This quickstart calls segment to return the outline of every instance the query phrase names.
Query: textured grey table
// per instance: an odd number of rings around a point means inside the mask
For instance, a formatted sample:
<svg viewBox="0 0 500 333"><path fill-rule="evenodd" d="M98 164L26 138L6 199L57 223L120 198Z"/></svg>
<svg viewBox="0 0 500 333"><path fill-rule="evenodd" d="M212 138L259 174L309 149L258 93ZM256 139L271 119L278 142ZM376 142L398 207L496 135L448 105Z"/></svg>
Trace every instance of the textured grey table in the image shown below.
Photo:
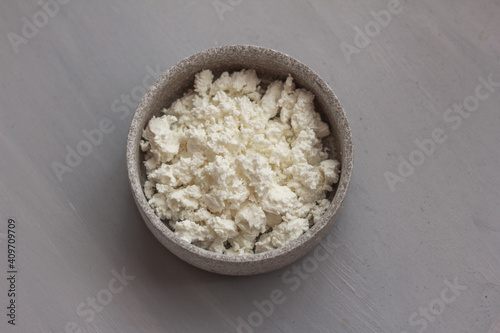
<svg viewBox="0 0 500 333"><path fill-rule="evenodd" d="M0 178L0 269L1 332L406 332L500 332L500 152L500 2L496 0L466 1L403 1L398 5L388 1L253 1L247 0L193 1L0 1ZM265 275L238 278L214 275L189 266L165 250L144 225L131 197L125 166L125 141L133 110L154 77L184 57L206 48L227 44L255 44L284 51L309 65L332 86L349 116L355 143L355 169L350 191L334 228L321 245L325 250L312 253L293 265Z"/></svg>

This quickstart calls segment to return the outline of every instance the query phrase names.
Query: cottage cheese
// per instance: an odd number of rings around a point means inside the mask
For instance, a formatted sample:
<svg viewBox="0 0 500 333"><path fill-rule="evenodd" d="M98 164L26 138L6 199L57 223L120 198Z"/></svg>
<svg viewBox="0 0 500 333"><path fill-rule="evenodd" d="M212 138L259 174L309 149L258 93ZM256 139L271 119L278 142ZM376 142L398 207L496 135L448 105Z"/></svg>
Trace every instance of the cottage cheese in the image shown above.
<svg viewBox="0 0 500 333"><path fill-rule="evenodd" d="M145 166L147 174L144 190L150 205L160 218L170 220L169 224L178 236L188 242L218 253L241 255L259 253L278 248L297 238L316 222L330 204L325 195L339 179L339 162L329 158L320 140L330 133L327 125L314 110L314 95L305 89L296 89L291 76L284 81L274 81L263 90L255 70L244 70L230 74L225 72L216 81L210 69L196 74L194 88L163 111L164 115L152 118L143 133L141 148L145 153Z"/></svg>

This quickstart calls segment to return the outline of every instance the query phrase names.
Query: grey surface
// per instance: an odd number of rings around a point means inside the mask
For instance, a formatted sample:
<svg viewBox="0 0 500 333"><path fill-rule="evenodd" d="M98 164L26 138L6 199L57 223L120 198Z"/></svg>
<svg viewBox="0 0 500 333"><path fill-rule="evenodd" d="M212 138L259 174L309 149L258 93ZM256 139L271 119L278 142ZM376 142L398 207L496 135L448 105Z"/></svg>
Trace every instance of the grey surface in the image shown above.
<svg viewBox="0 0 500 333"><path fill-rule="evenodd" d="M448 108L472 95L484 76L500 82L499 1L405 1L400 12L347 62L340 45L354 44L355 27L363 27L373 19L370 12L387 8L388 1L230 1L234 6L219 17L212 1L72 1L59 7L57 13L15 53L7 33L22 34L23 16L31 21L40 8L36 1L0 2L0 178L0 249L1 332L65 332L65 326L81 332L235 332L238 317L248 319L258 301L271 299L273 289L283 291L282 301L255 331L272 332L500 332L500 178L498 174L500 135L500 87L455 129L442 119ZM307 64L329 83L347 112L353 131L356 163L350 190L340 215L323 248L333 252L315 266L315 253L295 265L309 269L295 273L293 265L272 273L250 277L226 277L208 273L185 264L161 246L145 226L133 202L126 175L125 142L133 108L111 109L121 94L139 93L148 69L159 66L162 71L188 55L213 46L244 43L261 45L285 52ZM67 145L74 148L85 139L81 131L96 129L102 119L109 118L114 129L59 182L50 165L54 162L64 163ZM402 155L406 160L417 147L413 141L428 139L435 128L441 128L448 138L392 191L383 175L387 171L396 173ZM17 326L7 325L7 245L5 237L8 216L17 220ZM114 298L91 318L77 314L79 305L107 293ZM110 294L108 284L115 281L112 271L123 270L136 277L118 293ZM419 315L430 306L438 306L440 315ZM452 294L447 284L455 280L461 287Z"/></svg>

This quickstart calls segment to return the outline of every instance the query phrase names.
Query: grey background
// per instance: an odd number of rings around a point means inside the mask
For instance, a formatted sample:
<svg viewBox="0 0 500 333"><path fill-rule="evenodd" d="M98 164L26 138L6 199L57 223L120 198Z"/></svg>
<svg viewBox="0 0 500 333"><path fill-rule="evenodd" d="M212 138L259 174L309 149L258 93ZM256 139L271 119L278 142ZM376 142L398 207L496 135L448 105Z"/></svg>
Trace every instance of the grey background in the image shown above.
<svg viewBox="0 0 500 333"><path fill-rule="evenodd" d="M32 23L42 9L36 1L0 1L0 202L1 332L64 332L67 324L74 332L236 332L237 320L257 311L253 302L269 299L274 288L282 291L285 299L254 331L271 332L500 332L500 214L499 201L500 87L495 90L456 130L442 119L446 110L473 94L481 76L500 82L500 2L496 0L465 1L402 1L402 10L348 61L341 48L347 44L355 46L355 27L363 28L374 19L370 12L387 9L389 1L219 1L227 5L223 14L213 1L74 1L64 4L15 52L8 33L23 36L23 16ZM161 246L144 225L131 197L125 165L125 141L133 110L120 101L122 93L140 95L142 82L152 68L163 71L185 57L203 49L226 44L255 44L282 51L306 63L331 85L345 109L351 124L355 146L355 170L348 196L328 240L335 252L299 279L292 266L270 273L251 277L225 277L201 271L182 262ZM54 162L65 163L66 147L76 148L85 138L82 131L96 129L104 118L110 119L113 130L59 182L51 166ZM448 138L392 191L383 173L398 173L398 167L417 147L414 141L428 139L435 128L441 128ZM7 325L7 218L17 221L17 326ZM92 297L105 295L114 273L124 270L135 278L91 319L76 312L79 305ZM450 305L440 301L443 291L449 299L452 295L445 280L463 285ZM436 305L440 314L427 318L418 313ZM295 277L301 284L287 282L282 276ZM298 268L313 259L296 262Z"/></svg>

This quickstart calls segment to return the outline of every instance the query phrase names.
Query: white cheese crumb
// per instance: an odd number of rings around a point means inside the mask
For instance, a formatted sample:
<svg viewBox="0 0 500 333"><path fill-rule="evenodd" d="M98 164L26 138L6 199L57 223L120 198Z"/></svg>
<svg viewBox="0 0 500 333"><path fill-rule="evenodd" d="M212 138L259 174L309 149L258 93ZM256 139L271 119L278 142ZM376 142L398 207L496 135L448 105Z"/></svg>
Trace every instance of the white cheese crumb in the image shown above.
<svg viewBox="0 0 500 333"><path fill-rule="evenodd" d="M216 81L210 69L196 74L194 88L163 111L164 115L152 118L144 131L140 146L145 153L145 166L147 174L144 191L150 205L160 218L170 220L170 225L178 236L188 242L218 253L243 255L263 252L278 248L297 238L319 219L329 205L326 194L339 179L339 161L329 159L320 139L330 134L328 126L314 110L314 95L303 89L296 89L291 75L284 81L274 81L264 90L260 85L260 80L254 70L243 70L229 74L225 72Z"/></svg>

